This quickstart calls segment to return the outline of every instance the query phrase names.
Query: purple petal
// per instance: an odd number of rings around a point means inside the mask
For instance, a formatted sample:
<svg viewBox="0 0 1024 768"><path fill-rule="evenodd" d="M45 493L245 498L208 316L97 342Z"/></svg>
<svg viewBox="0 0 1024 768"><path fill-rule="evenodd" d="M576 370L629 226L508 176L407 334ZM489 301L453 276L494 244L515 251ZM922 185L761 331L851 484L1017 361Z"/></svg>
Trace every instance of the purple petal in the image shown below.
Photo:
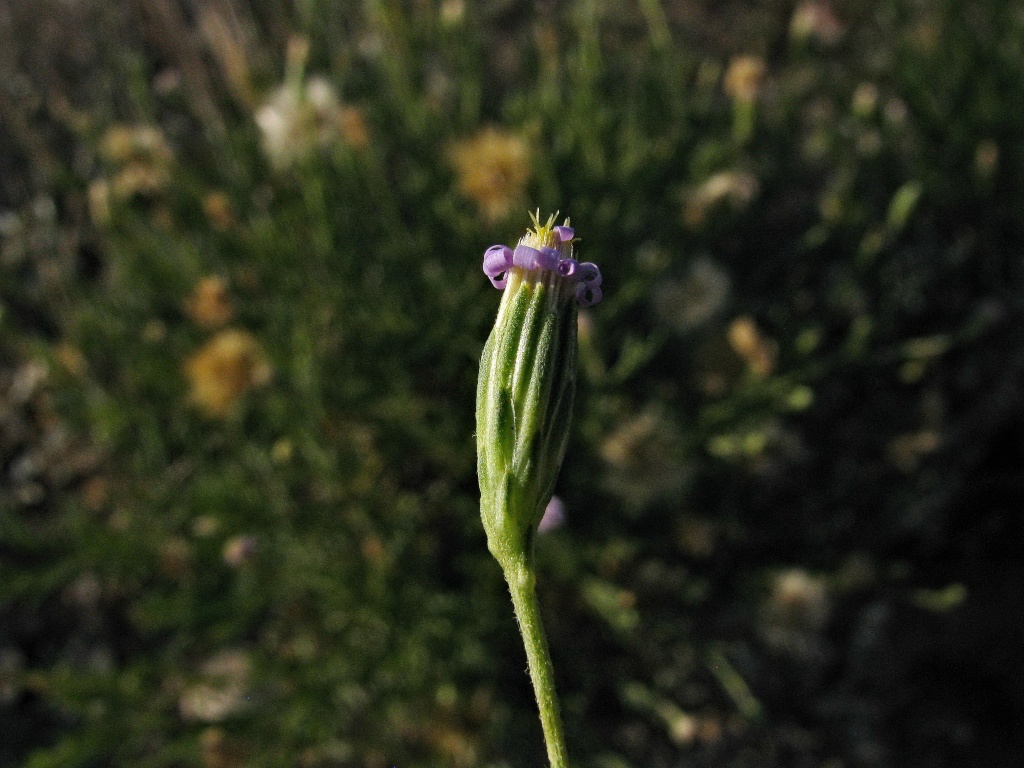
<svg viewBox="0 0 1024 768"><path fill-rule="evenodd" d="M484 252L483 263L483 271L489 277L493 278L507 271L512 265L512 250L506 246L502 245L493 245Z"/></svg>
<svg viewBox="0 0 1024 768"><path fill-rule="evenodd" d="M579 265L579 270L576 277L582 282L589 284L596 287L601 285L602 280L600 271L596 264L589 262L584 262Z"/></svg>
<svg viewBox="0 0 1024 768"><path fill-rule="evenodd" d="M517 245L513 253L513 264L529 271L537 268L537 265L540 254L538 250L528 246L522 245Z"/></svg>
<svg viewBox="0 0 1024 768"><path fill-rule="evenodd" d="M488 278L494 287L498 289L505 289L507 282L507 273L503 273L499 276L488 276Z"/></svg>
<svg viewBox="0 0 1024 768"><path fill-rule="evenodd" d="M557 249L544 247L540 250L537 265L539 269L551 271L557 269L561 254Z"/></svg>
<svg viewBox="0 0 1024 768"><path fill-rule="evenodd" d="M558 274L563 277L574 277L576 274L580 264L576 260L569 258L564 258L559 261L557 269Z"/></svg>
<svg viewBox="0 0 1024 768"><path fill-rule="evenodd" d="M574 236L574 229L571 227L562 225L554 227L554 232L558 235L560 242L568 242L572 240Z"/></svg>
<svg viewBox="0 0 1024 768"><path fill-rule="evenodd" d="M581 282L577 284L576 291L577 300L580 306L585 308L595 305L601 301L603 295L600 287L590 282Z"/></svg>

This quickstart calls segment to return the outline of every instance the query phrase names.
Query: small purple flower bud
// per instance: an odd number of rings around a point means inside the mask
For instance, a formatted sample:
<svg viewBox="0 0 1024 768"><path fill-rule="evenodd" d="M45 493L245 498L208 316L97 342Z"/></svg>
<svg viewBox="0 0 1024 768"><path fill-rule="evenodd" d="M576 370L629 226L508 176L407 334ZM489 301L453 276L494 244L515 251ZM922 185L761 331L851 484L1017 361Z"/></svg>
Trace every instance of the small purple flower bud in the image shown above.
<svg viewBox="0 0 1024 768"><path fill-rule="evenodd" d="M576 294L577 300L580 306L585 308L595 305L601 301L603 295L600 287L592 282L580 282L576 288Z"/></svg>
<svg viewBox="0 0 1024 768"><path fill-rule="evenodd" d="M478 476L481 494L481 514L490 549L507 573L531 561L534 535L546 511L567 446L577 366L578 302L588 307L601 297L598 286L580 282L579 263L573 258L572 229L566 225L555 228L553 215L545 224L535 215L533 228L527 231L513 251L513 260L496 322L483 350L477 393ZM553 512L544 528L556 525L557 512ZM588 275L597 279L600 273L592 263Z"/></svg>
<svg viewBox="0 0 1024 768"><path fill-rule="evenodd" d="M530 271L537 269L540 251L529 246L523 245L517 245L513 253L513 265L524 269Z"/></svg>
<svg viewBox="0 0 1024 768"><path fill-rule="evenodd" d="M545 509L544 513L538 526L538 533L545 533L558 528L564 524L565 520L565 506L561 499L556 496L552 496Z"/></svg>
<svg viewBox="0 0 1024 768"><path fill-rule="evenodd" d="M560 259L557 269L558 274L563 277L570 278L575 277L580 264L575 260L571 258Z"/></svg>

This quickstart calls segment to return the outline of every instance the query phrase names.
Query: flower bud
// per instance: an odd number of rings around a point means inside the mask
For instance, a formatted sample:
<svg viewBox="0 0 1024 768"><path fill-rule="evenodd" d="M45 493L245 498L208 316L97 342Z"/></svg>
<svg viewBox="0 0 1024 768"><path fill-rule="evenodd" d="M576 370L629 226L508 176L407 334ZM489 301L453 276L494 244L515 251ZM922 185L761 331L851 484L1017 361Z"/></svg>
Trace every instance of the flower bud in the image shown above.
<svg viewBox="0 0 1024 768"><path fill-rule="evenodd" d="M530 562L535 532L552 494L567 445L576 378L577 303L586 307L600 300L600 270L594 265L573 260L573 230L567 223L554 227L554 215L543 226L534 215L534 225L513 249L495 245L484 253L484 271L496 287L505 289L496 322L483 350L477 392L478 475L481 492L481 513L490 551L504 568Z"/></svg>

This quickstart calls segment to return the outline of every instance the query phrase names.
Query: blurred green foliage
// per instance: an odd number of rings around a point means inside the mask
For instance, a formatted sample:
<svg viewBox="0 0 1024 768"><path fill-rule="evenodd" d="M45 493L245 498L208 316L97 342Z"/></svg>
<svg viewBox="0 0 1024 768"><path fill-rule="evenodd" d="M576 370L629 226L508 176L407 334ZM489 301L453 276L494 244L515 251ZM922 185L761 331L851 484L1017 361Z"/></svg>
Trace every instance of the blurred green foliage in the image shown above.
<svg viewBox="0 0 1024 768"><path fill-rule="evenodd" d="M1019 1L711 4L688 2L332 2L141 0L122 3L5 0L0 10L0 764L42 768L109 766L525 766L542 764L542 741L508 597L478 520L473 431L475 368L499 299L479 270L483 248L518 237L532 208L570 214L586 258L602 265L606 300L581 318L581 382L572 446L558 489L568 522L539 540L540 583L573 759L581 766L1012 766L1024 747L1020 543L1024 341L1021 320L1024 177L1024 7Z"/></svg>

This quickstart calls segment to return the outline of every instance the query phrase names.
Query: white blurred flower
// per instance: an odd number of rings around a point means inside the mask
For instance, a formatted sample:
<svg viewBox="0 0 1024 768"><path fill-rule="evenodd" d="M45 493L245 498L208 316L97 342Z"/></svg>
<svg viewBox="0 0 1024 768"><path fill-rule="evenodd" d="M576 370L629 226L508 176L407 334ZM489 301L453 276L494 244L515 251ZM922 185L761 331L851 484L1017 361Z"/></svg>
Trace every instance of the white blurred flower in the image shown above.
<svg viewBox="0 0 1024 768"><path fill-rule="evenodd" d="M735 210L742 210L758 195L760 185L756 177L747 171L732 170L716 173L686 195L684 218L689 226L696 228L703 224L712 210L725 203Z"/></svg>
<svg viewBox="0 0 1024 768"><path fill-rule="evenodd" d="M0 648L0 705L10 704L16 700L22 689L22 675L25 664L24 654L17 648L10 646Z"/></svg>
<svg viewBox="0 0 1024 768"><path fill-rule="evenodd" d="M774 575L770 590L760 609L760 631L765 642L776 649L797 657L820 656L823 644L821 633L827 625L832 609L832 602L828 585L824 578L795 567Z"/></svg>
<svg viewBox="0 0 1024 768"><path fill-rule="evenodd" d="M255 120L262 134L264 151L275 169L284 169L309 156L312 152L345 142L359 147L367 141L367 134L362 114L356 108L342 105L332 84L322 77L313 77L300 84L289 82L276 89L256 113Z"/></svg>
<svg viewBox="0 0 1024 768"><path fill-rule="evenodd" d="M251 535L240 535L230 538L224 545L222 555L224 562L230 566L236 568L240 567L252 561L258 551L258 543L255 537Z"/></svg>
<svg viewBox="0 0 1024 768"><path fill-rule="evenodd" d="M641 508L655 500L674 497L682 491L688 479L688 469L681 459L681 439L671 419L665 414L655 409L649 409L635 417L623 419L617 429L605 438L600 447L600 453L606 465L602 478L607 487L634 508Z"/></svg>
<svg viewBox="0 0 1024 768"><path fill-rule="evenodd" d="M1000 152L999 145L993 140L987 139L980 142L976 148L974 160L974 169L976 174L981 178L985 180L990 180L998 169Z"/></svg>
<svg viewBox="0 0 1024 768"><path fill-rule="evenodd" d="M459 26L463 22L465 15L465 4L464 0L443 0L440 7L440 19L443 26L451 28Z"/></svg>
<svg viewBox="0 0 1024 768"><path fill-rule="evenodd" d="M862 82L856 88L851 99L851 110L856 117L867 120L872 117L876 112L878 107L880 96L878 87L874 83L868 82Z"/></svg>
<svg viewBox="0 0 1024 768"><path fill-rule="evenodd" d="M179 713L183 719L211 723L220 722L244 709L249 698L249 680L251 672L251 664L248 654L239 649L227 649L213 656L201 668L199 681L185 690L179 700Z"/></svg>
<svg viewBox="0 0 1024 768"><path fill-rule="evenodd" d="M653 295L654 308L660 319L676 332L686 332L702 325L711 319L721 311L730 293L731 283L728 273L710 258L703 256L692 261L687 274L682 280L666 280L659 285Z"/></svg>
<svg viewBox="0 0 1024 768"><path fill-rule="evenodd" d="M829 47L834 45L840 41L845 33L846 28L836 15L831 3L826 0L809 0L799 4L794 11L790 24L790 35L797 40L808 40L816 42L823 46Z"/></svg>

